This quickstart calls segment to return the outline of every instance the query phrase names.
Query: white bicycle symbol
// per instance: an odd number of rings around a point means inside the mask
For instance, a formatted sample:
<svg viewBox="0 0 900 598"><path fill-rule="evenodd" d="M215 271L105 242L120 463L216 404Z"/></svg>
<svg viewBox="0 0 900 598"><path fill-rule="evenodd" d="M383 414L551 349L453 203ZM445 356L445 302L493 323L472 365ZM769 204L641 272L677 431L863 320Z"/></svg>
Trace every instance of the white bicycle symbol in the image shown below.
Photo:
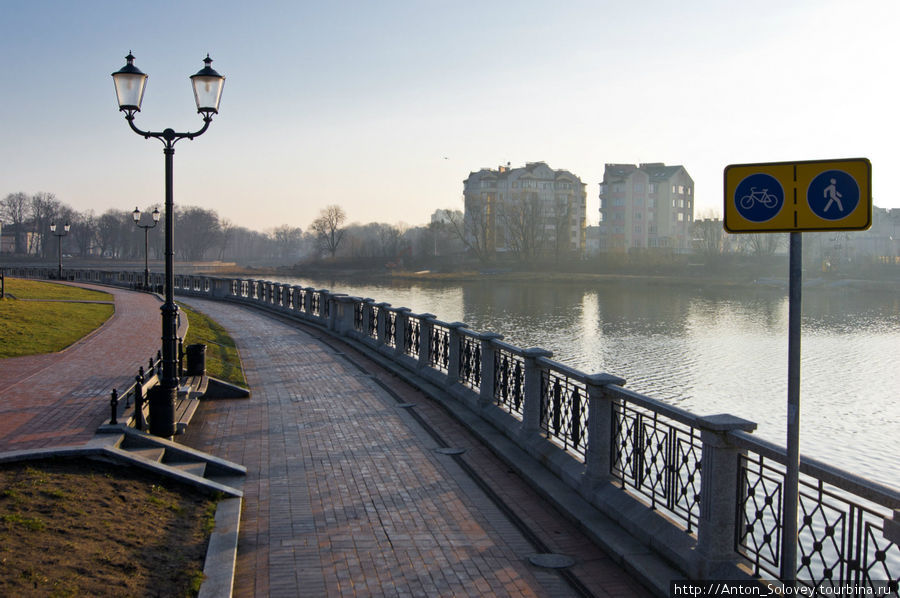
<svg viewBox="0 0 900 598"><path fill-rule="evenodd" d="M745 196L740 199L740 207L745 210L749 210L758 202L765 207L770 209L775 208L778 204L778 200L777 196L768 193L768 189L764 189L761 191L756 191L756 187L751 187L751 191L750 194Z"/></svg>

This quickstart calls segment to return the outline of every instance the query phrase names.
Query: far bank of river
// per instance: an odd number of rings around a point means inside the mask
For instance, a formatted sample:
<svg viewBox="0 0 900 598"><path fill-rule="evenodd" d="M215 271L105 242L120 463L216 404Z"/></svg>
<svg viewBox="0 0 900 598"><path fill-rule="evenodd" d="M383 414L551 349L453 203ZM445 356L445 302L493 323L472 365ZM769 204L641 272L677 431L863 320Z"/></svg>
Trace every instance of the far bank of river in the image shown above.
<svg viewBox="0 0 900 598"><path fill-rule="evenodd" d="M441 284L492 283L530 283L534 282L581 286L597 284L612 285L680 287L699 289L730 288L788 288L788 281L786 267L782 276L778 275L779 269L769 269L755 277L739 269L723 275L712 273L700 267L676 274L646 273L635 274L547 271L523 271L508 269L465 270L448 272L335 268L244 268L215 272L210 275L232 275L263 280L290 279L332 281L329 285L366 283L378 286L387 285L422 284L437 283ZM829 276L816 271L805 271L803 277L804 287L900 292L900 279L869 277Z"/></svg>

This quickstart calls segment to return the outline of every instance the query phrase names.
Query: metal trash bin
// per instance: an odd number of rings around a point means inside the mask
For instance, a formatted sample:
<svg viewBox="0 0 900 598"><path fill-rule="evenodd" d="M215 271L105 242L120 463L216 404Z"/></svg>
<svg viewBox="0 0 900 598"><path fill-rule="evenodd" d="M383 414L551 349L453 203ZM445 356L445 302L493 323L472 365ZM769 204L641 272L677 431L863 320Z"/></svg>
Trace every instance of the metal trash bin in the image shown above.
<svg viewBox="0 0 900 598"><path fill-rule="evenodd" d="M175 410L175 392L167 393L161 386L157 385L149 389L148 395L149 409L149 432L155 436L166 437L170 437L174 435L176 431L174 420Z"/></svg>
<svg viewBox="0 0 900 598"><path fill-rule="evenodd" d="M206 371L206 344L194 344L186 346L185 350L186 362L185 375L190 376L203 375Z"/></svg>

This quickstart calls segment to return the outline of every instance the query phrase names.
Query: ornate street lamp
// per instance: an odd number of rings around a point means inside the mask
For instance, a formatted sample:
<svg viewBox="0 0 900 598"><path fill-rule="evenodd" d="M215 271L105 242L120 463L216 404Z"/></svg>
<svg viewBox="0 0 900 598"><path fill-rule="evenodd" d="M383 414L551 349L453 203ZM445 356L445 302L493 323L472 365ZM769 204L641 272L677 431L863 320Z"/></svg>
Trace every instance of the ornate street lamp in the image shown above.
<svg viewBox="0 0 900 598"><path fill-rule="evenodd" d="M50 225L50 230L53 235L57 237L58 241L58 275L57 280L61 280L61 238L67 235L70 229L70 224L66 222L61 232L57 232L57 226L54 221Z"/></svg>
<svg viewBox="0 0 900 598"><path fill-rule="evenodd" d="M192 139L204 133L210 125L213 113L217 115L225 78L211 68L212 59L207 55L204 68L190 77L192 84L198 112L202 115L203 125L198 131L191 133L178 133L169 127L160 132L142 131L134 125L134 115L140 111L144 90L148 76L133 65L134 57L130 52L126 58L127 64L112 75L114 82L120 111L125 112L127 121L132 130L146 139L155 138L164 143L165 167L165 301L162 307L162 361L163 369L160 390L150 399L150 432L156 435L169 437L175 434L174 408L177 395L176 336L177 307L174 302L174 229L173 166L174 144L181 139Z"/></svg>
<svg viewBox="0 0 900 598"><path fill-rule="evenodd" d="M141 213L137 206L132 214L135 225L139 228L143 229L145 234L145 259L144 282L144 289L148 290L150 285L149 284L148 249L148 231L157 225L160 219L160 213L157 207L151 214L152 218L152 224L148 224L144 225L140 224Z"/></svg>

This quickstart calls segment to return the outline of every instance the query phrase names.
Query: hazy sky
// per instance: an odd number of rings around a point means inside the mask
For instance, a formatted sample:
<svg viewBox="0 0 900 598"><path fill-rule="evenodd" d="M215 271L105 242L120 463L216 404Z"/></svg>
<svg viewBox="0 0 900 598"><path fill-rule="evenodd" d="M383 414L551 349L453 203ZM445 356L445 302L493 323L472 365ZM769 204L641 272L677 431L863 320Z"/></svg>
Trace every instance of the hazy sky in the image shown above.
<svg viewBox="0 0 900 598"><path fill-rule="evenodd" d="M190 131L200 127L188 77L200 69L208 51L226 81L220 113L204 136L175 145L175 203L211 208L235 223L261 231L282 224L304 227L329 203L343 206L351 221L422 224L436 208L462 208L462 180L478 168L538 161L574 172L587 184L589 222L597 222L598 188L605 162L684 164L696 183L697 211L721 210L723 167L735 163L865 157L872 161L874 202L881 207L900 207L900 195L886 187L900 164L898 135L900 4L897 0L725 1L520 1L172 2L0 0L0 193L47 191L79 210L133 209L164 201L162 144L133 134L118 111L111 74L122 66L130 49L149 80L137 125L144 129Z"/></svg>

